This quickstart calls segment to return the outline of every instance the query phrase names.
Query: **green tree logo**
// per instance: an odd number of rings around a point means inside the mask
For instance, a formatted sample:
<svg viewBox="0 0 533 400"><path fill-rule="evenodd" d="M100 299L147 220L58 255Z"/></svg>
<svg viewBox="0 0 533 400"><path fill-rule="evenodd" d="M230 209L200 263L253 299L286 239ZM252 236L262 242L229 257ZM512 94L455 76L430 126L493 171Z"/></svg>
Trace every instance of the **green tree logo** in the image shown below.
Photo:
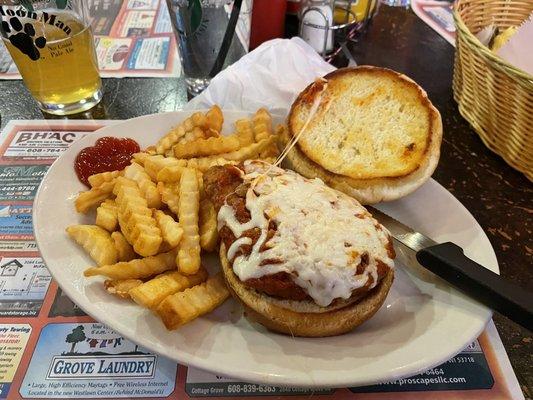
<svg viewBox="0 0 533 400"><path fill-rule="evenodd" d="M74 353L75 345L80 342L83 342L86 338L86 336L84 332L84 326L80 325L73 329L71 333L67 335L65 341L72 344L71 346L70 353Z"/></svg>

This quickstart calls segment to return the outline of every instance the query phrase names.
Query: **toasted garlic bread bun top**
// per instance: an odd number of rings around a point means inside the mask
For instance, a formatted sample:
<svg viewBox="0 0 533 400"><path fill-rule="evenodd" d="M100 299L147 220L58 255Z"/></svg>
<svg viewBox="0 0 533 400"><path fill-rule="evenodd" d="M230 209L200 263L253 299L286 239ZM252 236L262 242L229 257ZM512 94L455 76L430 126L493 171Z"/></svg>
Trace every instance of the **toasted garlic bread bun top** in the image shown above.
<svg viewBox="0 0 533 400"><path fill-rule="evenodd" d="M282 272L289 273L296 284L304 289L319 306L328 306L334 299L350 299L354 290L366 286L369 290L378 284L378 268L393 268L393 252L389 233L355 199L328 187L319 179L307 179L295 173L258 161L245 161L242 174L244 183L249 185L246 194L246 207L250 213L250 221L240 223L232 206L226 203L220 209L218 215L219 229L226 225L237 239L227 250L227 258L233 262L233 270L241 281ZM260 238L254 243L250 253L239 252L242 246L252 246L252 239L242 234L256 228L261 230ZM273 222L276 227L273 237L267 240L268 227Z"/></svg>
<svg viewBox="0 0 533 400"><path fill-rule="evenodd" d="M337 70L325 76L323 80L318 80L304 90L293 104L288 121L291 136L297 135L310 116L311 119L297 144L298 148L310 159L329 171L341 175L357 179L367 179L405 176L419 168L427 154L435 130L433 113L437 112L431 104L425 92L414 82L405 76L390 70L372 67L356 67ZM314 115L310 115L317 96L321 96L320 106Z"/></svg>

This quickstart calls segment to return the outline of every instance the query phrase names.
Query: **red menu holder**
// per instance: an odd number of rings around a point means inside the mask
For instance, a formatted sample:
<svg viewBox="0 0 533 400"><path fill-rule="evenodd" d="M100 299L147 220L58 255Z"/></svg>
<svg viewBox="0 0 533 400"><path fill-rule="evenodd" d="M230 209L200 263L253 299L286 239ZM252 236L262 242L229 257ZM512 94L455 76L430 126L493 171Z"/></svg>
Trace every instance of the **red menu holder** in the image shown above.
<svg viewBox="0 0 533 400"><path fill-rule="evenodd" d="M251 30L250 43L250 50L254 49L264 42L276 38L280 38L284 37L285 16L287 9L287 0L254 0L253 5Z"/></svg>

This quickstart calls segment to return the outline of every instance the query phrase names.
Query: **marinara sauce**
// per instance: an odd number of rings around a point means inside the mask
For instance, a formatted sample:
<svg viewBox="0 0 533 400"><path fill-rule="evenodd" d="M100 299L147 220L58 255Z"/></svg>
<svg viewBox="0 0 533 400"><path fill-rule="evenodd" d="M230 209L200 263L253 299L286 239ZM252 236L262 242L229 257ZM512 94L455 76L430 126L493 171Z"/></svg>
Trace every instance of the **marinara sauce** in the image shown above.
<svg viewBox="0 0 533 400"><path fill-rule="evenodd" d="M133 154L140 151L139 145L135 140L127 138L103 137L96 141L94 146L82 149L78 154L75 160L75 171L80 181L89 187L88 177L94 174L108 171L121 170L129 165Z"/></svg>

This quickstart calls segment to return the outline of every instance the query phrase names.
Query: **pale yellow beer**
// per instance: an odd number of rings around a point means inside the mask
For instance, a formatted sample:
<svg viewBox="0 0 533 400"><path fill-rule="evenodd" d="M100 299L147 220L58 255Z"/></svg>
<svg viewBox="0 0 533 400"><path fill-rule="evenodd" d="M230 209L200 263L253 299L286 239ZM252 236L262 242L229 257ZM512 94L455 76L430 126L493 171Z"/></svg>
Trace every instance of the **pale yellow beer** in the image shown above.
<svg viewBox="0 0 533 400"><path fill-rule="evenodd" d="M39 53L31 56L12 43L8 37L2 36L3 40L18 68L28 89L40 105L43 110L58 114L64 114L81 111L89 108L99 101L101 84L91 28L79 20L72 14L63 10L53 12L55 24L46 23L40 14L37 19L31 18L32 14L26 14L30 17L18 17L22 27L29 23L33 26L35 32L31 39L35 46L31 51ZM42 45L45 40L37 41L38 37L46 39L46 44ZM11 34L17 34L12 28Z"/></svg>

